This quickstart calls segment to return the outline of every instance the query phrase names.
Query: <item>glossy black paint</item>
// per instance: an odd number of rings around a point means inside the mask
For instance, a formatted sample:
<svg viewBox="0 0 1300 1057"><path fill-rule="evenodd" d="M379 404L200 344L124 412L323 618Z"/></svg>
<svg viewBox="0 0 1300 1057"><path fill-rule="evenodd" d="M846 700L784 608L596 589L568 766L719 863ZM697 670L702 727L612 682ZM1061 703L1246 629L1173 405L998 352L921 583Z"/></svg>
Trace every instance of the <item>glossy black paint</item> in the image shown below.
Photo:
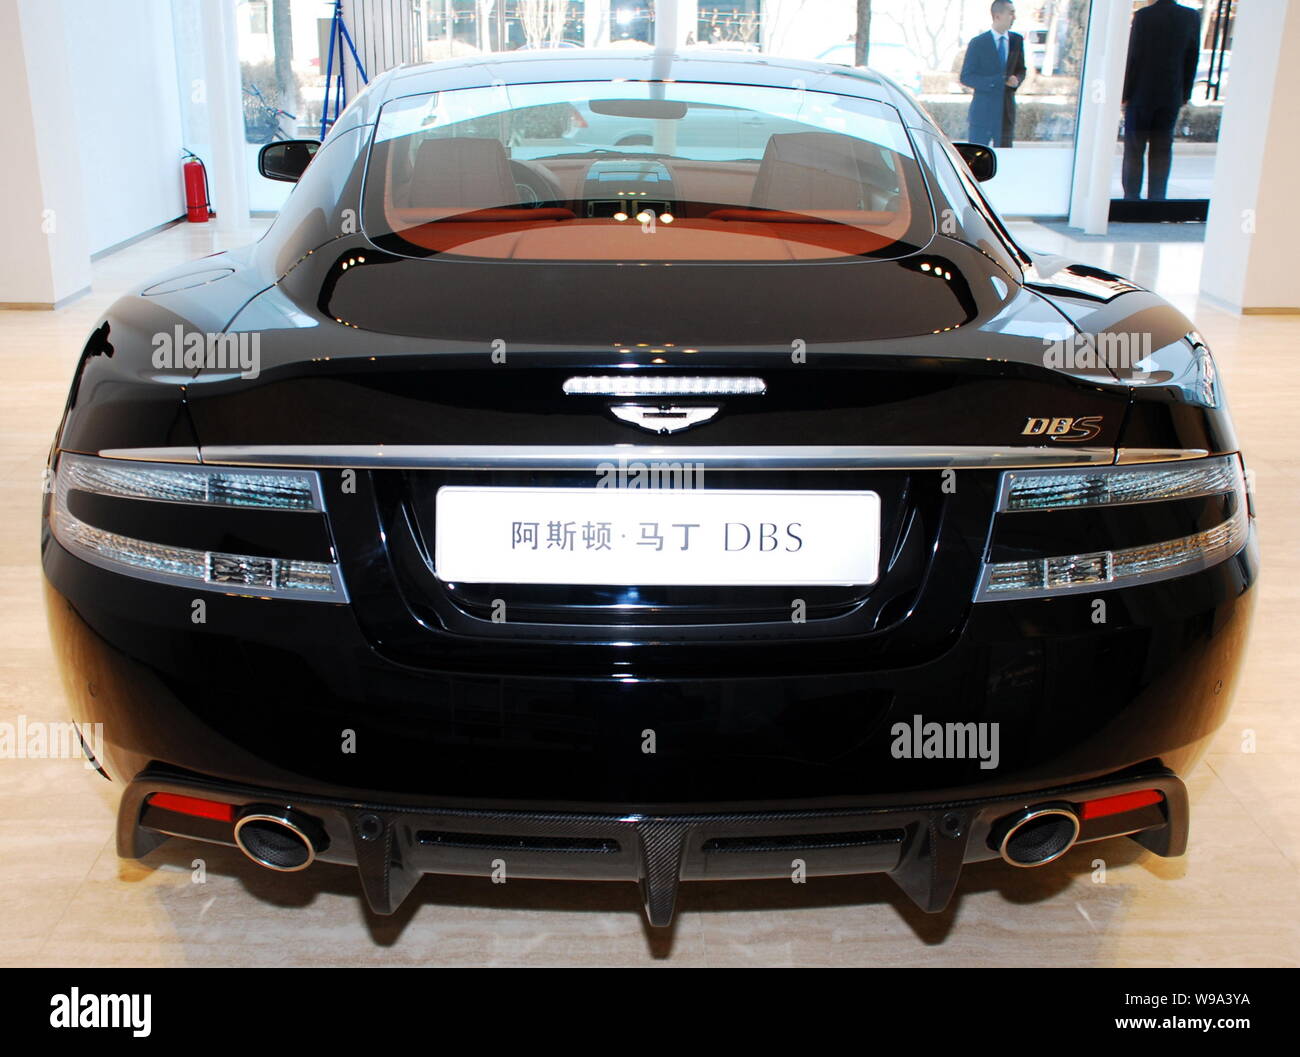
<svg viewBox="0 0 1300 1057"><path fill-rule="evenodd" d="M974 178L981 182L985 182L995 177L997 172L997 157L995 152L987 146L978 144L964 143L953 143L955 148L969 167Z"/></svg>
<svg viewBox="0 0 1300 1057"><path fill-rule="evenodd" d="M325 795L467 806L636 809L821 807L904 802L941 791L945 800L1095 778L1154 760L1179 773L1225 715L1250 608L1241 597L1250 578L1250 553L1187 579L1110 594L1108 625L1093 625L1088 597L968 605L929 655L832 667L817 650L699 648L691 665L681 644L656 643L639 650L581 649L585 664L574 664L552 641L504 652L470 638L446 645L442 661L385 655L345 606L210 595L205 625L188 624L192 592L123 578L81 564L50 542L45 557L52 582L67 585L51 599L51 616L78 722L104 721L108 773L127 780L154 761L218 779ZM978 760L899 760L890 755L891 725L919 713L936 722L1002 722L1001 766L981 771ZM363 752L340 753L340 730L354 729ZM646 727L656 730L659 751L647 759L639 736Z"/></svg>
<svg viewBox="0 0 1300 1057"><path fill-rule="evenodd" d="M302 444L645 444L650 436L612 417L606 399L564 396L560 385L574 371L744 372L766 379L766 395L724 398L714 421L655 444L1024 445L1027 418L1098 416L1097 448L1237 450L1221 392L1211 407L1197 401L1198 349L1191 322L1157 296L1107 272L1028 253L1011 239L927 117L892 86L862 71L765 59L558 55L450 62L383 75L340 118L268 234L258 244L175 269L116 303L86 342L55 450ZM398 806L414 812L507 812L568 832L572 814L686 817L799 811L832 834L840 811L899 809L870 856L832 861L855 870L889 869L928 910L947 900L907 879L935 862L946 805L1017 801L1119 776L1183 774L1226 714L1249 621L1258 561L1253 541L1233 558L1193 576L1105 593L1107 620L1097 624L1091 595L973 604L980 561L1131 545L1185 534L1223 519L1223 500L1001 517L991 537L996 470L913 471L717 471L707 486L872 488L883 497L882 579L870 588L580 588L442 584L430 569L433 497L439 484L590 484L590 476L544 472L360 470L345 490L340 469L321 470L328 516L203 509L141 515L129 501L95 500L78 508L87 519L154 541L274 556L339 557L352 603L343 605L198 592L116 575L76 559L43 531L51 628L78 724L103 723L108 776L134 785L123 806L124 853L141 854L164 832L221 840L221 832L140 815L148 789L202 787L282 800ZM612 77L690 78L832 90L890 102L909 125L935 204L954 208L961 229L898 261L625 267L399 259L367 241L362 210L365 150L383 100L442 87ZM998 768L960 759L906 760L891 755L891 726L921 714L927 721L998 723L1003 734ZM155 334L256 334L261 346L258 376L160 369L153 360ZM1047 367L1044 348L1078 333L1148 335L1154 354L1144 377L1105 367ZM338 860L358 863L375 909L391 912L393 891L373 891L374 854L345 811L336 817ZM1143 830L1154 850L1178 853L1186 828L1185 802ZM789 870L787 851L741 868L691 864L680 876L749 876ZM672 870L644 833L612 875ZM542 876L605 876L573 859L529 867ZM967 854L941 854L952 885ZM489 609L501 597L516 619L495 623ZM455 860L419 859L470 873L464 848ZM807 622L788 620L794 596L807 602ZM190 620L196 593L207 601L206 623ZM341 731L355 731L358 752L340 752ZM629 300L664 307L629 319ZM506 365L489 358L497 339L507 342ZM657 752L642 752L644 731L655 731Z"/></svg>

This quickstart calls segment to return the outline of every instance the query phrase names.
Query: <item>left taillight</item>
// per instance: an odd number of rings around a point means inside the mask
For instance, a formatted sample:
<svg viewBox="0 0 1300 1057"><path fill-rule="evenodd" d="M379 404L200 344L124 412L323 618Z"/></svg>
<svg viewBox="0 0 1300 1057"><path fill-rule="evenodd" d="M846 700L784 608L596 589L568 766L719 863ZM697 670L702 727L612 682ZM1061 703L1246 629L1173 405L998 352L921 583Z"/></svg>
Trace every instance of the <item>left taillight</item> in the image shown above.
<svg viewBox="0 0 1300 1057"><path fill-rule="evenodd" d="M1205 569L1236 554L1247 542L1250 516L1241 458L1234 454L1179 462L1095 468L1009 471L1002 475L990 544L975 596L977 602L1119 588L1186 575ZM1194 530L1181 535L1139 540L1127 545L1113 545L1065 553L1053 547L1063 517L1118 510L1137 515L1128 519L1127 531L1141 533L1144 527L1178 523L1171 513L1175 504L1194 504ZM1015 521L1036 517L1033 531L1019 533L1018 549L1039 552L1010 561L999 541L1015 535ZM1154 503L1165 507L1156 515L1142 513Z"/></svg>
<svg viewBox="0 0 1300 1057"><path fill-rule="evenodd" d="M231 593L346 603L346 591L328 536L319 474L310 470L244 470L236 468L123 461L64 452L58 457L49 518L53 535L67 550L88 562L122 574L165 583ZM187 535L265 542L258 554L201 545ZM92 497L98 497L114 516L95 517ZM296 540L320 553L309 556L292 554ZM239 531L222 534L222 524L239 519ZM259 533L259 517L266 529Z"/></svg>

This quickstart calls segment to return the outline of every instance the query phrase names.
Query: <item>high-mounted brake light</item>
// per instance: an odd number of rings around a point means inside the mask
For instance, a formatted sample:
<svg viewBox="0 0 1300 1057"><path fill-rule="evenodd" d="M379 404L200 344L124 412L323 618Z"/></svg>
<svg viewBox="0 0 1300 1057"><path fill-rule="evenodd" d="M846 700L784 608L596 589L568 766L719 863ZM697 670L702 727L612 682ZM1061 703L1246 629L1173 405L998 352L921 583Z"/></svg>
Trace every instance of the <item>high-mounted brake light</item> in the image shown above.
<svg viewBox="0 0 1300 1057"><path fill-rule="evenodd" d="M766 392L766 383L761 377L698 377L663 375L618 375L614 376L577 376L568 378L563 384L563 392L568 395L622 396L692 396L761 395Z"/></svg>

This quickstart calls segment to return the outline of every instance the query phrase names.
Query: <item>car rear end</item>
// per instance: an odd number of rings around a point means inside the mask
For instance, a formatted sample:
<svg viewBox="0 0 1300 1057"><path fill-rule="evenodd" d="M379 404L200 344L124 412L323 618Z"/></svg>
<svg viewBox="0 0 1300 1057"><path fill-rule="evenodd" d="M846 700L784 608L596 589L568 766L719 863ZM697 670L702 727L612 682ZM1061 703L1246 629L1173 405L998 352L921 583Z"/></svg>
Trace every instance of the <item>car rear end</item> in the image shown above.
<svg viewBox="0 0 1300 1057"><path fill-rule="evenodd" d="M1157 463L1033 467L1038 452L1000 454L1025 469L1000 469L990 453L793 445L569 454L553 449L388 451L381 455L213 451L202 465L62 455L45 552L53 624L82 730L102 723L102 762L110 777L131 783L122 808L122 853L138 854L164 833L233 842L242 816L303 817L311 856L361 865L373 906L390 911L421 872L643 879L658 924L671 914L670 879L890 871L927 910L945 905L963 862L994 857L1021 814L1060 807L1053 841L1025 853L1028 863L1050 860L1078 840L1131 832L1158 851L1177 854L1187 839L1186 795L1178 778L1224 717L1247 624L1254 563L1242 470L1236 453ZM439 540L456 539L466 563L508 555L531 508L544 526L533 557L545 569L547 522L628 521L620 561L641 569L664 551L637 548L642 517L680 547L671 525L699 524L692 541L714 565L728 561L726 534L839 548L822 560L879 563L871 584L667 582L643 572L638 585L552 583L545 572L499 581L439 577ZM689 489L603 488L613 470L689 475ZM739 578L761 579L766 554L755 552L738 570ZM168 807L176 795L201 799L200 809Z"/></svg>
<svg viewBox="0 0 1300 1057"><path fill-rule="evenodd" d="M1046 366L1043 348L1078 332L1062 306L965 241L926 233L921 172L891 167L894 219L823 214L793 222L777 200L674 202L673 240L629 234L611 214L519 217L519 203L474 202L472 220L390 194L366 209L367 230L325 245L233 311L227 334L258 334L262 369L254 379L207 371L164 389L134 345L183 305L128 298L87 353L54 454L43 541L51 623L78 725L106 776L123 783L118 851L139 857L172 835L235 845L270 869L299 870L318 860L356 865L370 906L391 914L423 873L637 881L652 924L670 923L680 881L886 872L926 911L947 906L964 864L999 857L1023 867L1055 860L1076 842L1128 833L1157 854L1181 854L1189 831L1184 774L1225 716L1247 627L1257 563L1245 473L1204 347L1165 311L1160 352L1139 374ZM788 159L778 149L746 168L751 186ZM498 258L503 235L543 256ZM691 260L700 245L736 247L726 260ZM494 148L459 143L445 157L484 159ZM1128 303L1153 313L1151 295L1133 291Z"/></svg>

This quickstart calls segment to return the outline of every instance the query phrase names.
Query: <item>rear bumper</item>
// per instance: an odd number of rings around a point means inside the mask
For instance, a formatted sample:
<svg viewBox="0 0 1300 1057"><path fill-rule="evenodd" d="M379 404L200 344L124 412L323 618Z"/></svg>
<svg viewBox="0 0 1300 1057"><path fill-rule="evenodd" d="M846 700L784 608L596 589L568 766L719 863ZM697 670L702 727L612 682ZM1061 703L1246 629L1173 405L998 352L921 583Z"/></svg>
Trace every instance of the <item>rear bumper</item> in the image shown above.
<svg viewBox="0 0 1300 1057"><path fill-rule="evenodd" d="M76 722L102 726L102 761L112 779L127 782L153 764L255 787L376 802L625 813L788 809L958 800L1080 783L1150 764L1183 775L1226 716L1250 620L1256 563L1253 548L1192 577L1107 593L1107 620L1098 624L1087 596L974 604L942 652L917 662L845 670L815 652L752 646L743 665L706 650L690 670L657 671L640 650L552 645L552 667L522 670L488 643L478 644L479 668L420 668L385 657L369 643L348 606L194 592L124 577L85 564L49 540L45 551L50 625ZM896 728L923 723L975 724L998 737L996 759L895 751ZM202 624L191 619L199 593L206 607ZM565 671L569 657L586 661L587 670ZM686 651L676 644L657 651L675 656Z"/></svg>
<svg viewBox="0 0 1300 1057"><path fill-rule="evenodd" d="M319 858L356 865L374 909L390 913L423 872L489 874L500 859L508 876L638 881L652 921L668 920L680 880L790 876L798 858L807 874L887 873L928 911L945 906L964 864L997 856L988 839L997 821L1027 806L1136 789L1161 789L1161 813L1084 829L1081 840L1128 833L1159 854L1179 855L1187 842L1186 796L1180 780L1227 714L1250 620L1258 561L1253 536L1245 550L1214 567L1184 578L1108 592L1102 623L1087 596L971 604L942 651L915 662L868 668L823 663L823 656L754 644L743 666L719 654L663 671L641 650L554 645L547 664L521 669L483 642L477 667L422 668L387 657L365 636L349 606L197 592L125 577L85 564L46 536L44 558L51 629L76 722L101 727L92 737L110 778L125 783L118 847L138 857L171 833L231 844L232 824L155 815L145 797L160 790L297 809L320 819L328 838ZM895 750L896 730L921 721L998 731L996 759ZM191 619L200 593L206 619Z"/></svg>
<svg viewBox="0 0 1300 1057"><path fill-rule="evenodd" d="M1051 802L1078 813L1083 802L1145 790L1159 791L1161 802L1081 821L1078 839L1085 842L1127 834L1158 855L1173 856L1184 852L1189 828L1186 788L1176 775L1157 769L1028 793L898 806L786 811L664 814L489 810L357 802L223 783L153 768L130 782L120 803L117 837L119 855L142 857L171 835L235 846L233 821L192 816L149 803L152 795L165 792L231 804L233 818L267 809L291 811L312 821L318 834L318 860L356 866L369 905L377 914L392 914L425 872L487 877L603 880L638 882L648 920L657 927L671 924L681 881L887 873L922 910L935 913L947 907L965 864L997 858L998 825L1021 810Z"/></svg>

